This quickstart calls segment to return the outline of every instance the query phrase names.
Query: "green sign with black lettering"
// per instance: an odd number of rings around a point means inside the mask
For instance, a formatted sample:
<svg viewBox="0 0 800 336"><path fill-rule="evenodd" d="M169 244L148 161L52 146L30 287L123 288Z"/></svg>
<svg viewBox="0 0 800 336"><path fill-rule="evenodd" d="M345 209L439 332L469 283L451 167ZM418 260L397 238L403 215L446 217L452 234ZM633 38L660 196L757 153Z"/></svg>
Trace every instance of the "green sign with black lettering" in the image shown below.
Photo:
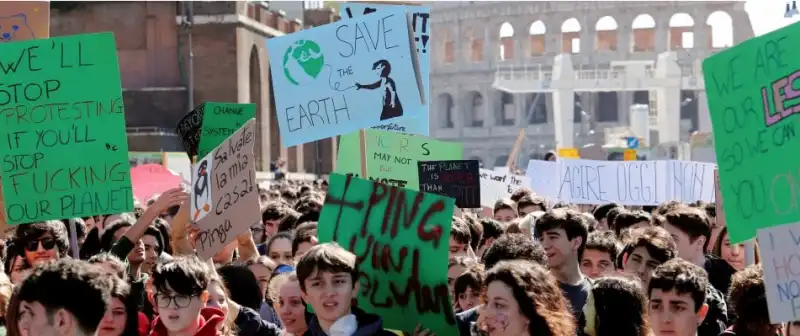
<svg viewBox="0 0 800 336"><path fill-rule="evenodd" d="M703 63L703 71L710 115L714 132L714 146L718 162L720 188L725 207L720 215L725 217L731 242L738 243L755 237L757 229L792 223L800 222L800 163L800 142L797 137L800 123L800 84L800 23L796 23L760 37L750 39L706 59Z"/></svg>
<svg viewBox="0 0 800 336"><path fill-rule="evenodd" d="M0 154L3 158L3 195L9 224L16 224L58 219L133 211L133 202L125 118L116 46L113 33L98 33L0 44L0 71L3 79L0 84Z"/></svg>
<svg viewBox="0 0 800 336"><path fill-rule="evenodd" d="M255 117L256 105L252 104L222 103L206 102L204 108L201 136L198 147L198 158L204 157L227 139L249 120Z"/></svg>

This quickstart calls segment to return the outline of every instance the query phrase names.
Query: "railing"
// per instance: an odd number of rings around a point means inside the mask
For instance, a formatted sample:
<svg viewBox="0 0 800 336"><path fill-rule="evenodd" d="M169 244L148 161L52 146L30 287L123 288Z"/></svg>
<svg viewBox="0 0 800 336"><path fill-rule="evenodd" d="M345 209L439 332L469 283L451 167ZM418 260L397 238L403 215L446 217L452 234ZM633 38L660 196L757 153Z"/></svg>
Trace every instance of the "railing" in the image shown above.
<svg viewBox="0 0 800 336"><path fill-rule="evenodd" d="M553 80L553 71L544 69L541 65L531 66L526 65L522 66L500 66L494 75L497 80L530 80L535 81L540 80L545 81L549 81ZM604 80L624 78L626 75L626 70L610 69L576 69L574 72L574 79L579 80ZM646 69L644 73L644 78L649 79L655 78L655 71L651 69Z"/></svg>

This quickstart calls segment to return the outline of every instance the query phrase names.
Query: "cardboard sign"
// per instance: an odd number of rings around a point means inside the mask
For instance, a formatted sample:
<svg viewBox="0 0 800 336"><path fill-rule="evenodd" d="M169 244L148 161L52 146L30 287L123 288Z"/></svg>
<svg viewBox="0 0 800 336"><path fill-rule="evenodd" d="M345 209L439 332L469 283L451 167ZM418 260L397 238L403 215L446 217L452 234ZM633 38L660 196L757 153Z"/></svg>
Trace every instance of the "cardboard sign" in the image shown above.
<svg viewBox="0 0 800 336"><path fill-rule="evenodd" d="M800 159L800 142L796 141L796 114L800 112L800 50L800 23L795 23L784 28L759 37L749 39L739 44L708 57L703 64L709 110L714 132L714 148L719 166L722 195L729 206L725 210L729 233L733 244L755 237L756 229L800 221L800 188L798 188Z"/></svg>
<svg viewBox="0 0 800 336"><path fill-rule="evenodd" d="M577 204L602 204L614 202L624 205L657 205L668 200L677 200L683 202L690 202L701 200L708 202L715 202L713 171L717 166L707 163L672 160L668 161L600 161L579 159L577 160L564 160L558 163L558 174L556 178L558 190L557 199Z"/></svg>
<svg viewBox="0 0 800 336"><path fill-rule="evenodd" d="M3 1L0 7L0 43L16 42L26 40L49 38L50 12L50 5L48 1Z"/></svg>
<svg viewBox="0 0 800 336"><path fill-rule="evenodd" d="M429 132L430 83L430 58L433 41L431 37L430 22L430 8L421 6L409 6L368 3L345 3L340 5L340 14L342 18L350 19L373 13L379 15L388 9L394 9L398 7L404 9L410 19L413 32L419 71L424 90L423 111L417 114L424 116L415 118L399 118L388 123L382 123L371 128L377 129L428 136Z"/></svg>
<svg viewBox="0 0 800 336"><path fill-rule="evenodd" d="M800 260L800 223L787 224L757 230L757 234L765 284L769 315L772 323L780 323L800 320L800 274L795 271Z"/></svg>
<svg viewBox="0 0 800 336"><path fill-rule="evenodd" d="M550 201L556 201L558 198L558 163L554 161L530 160L526 170L526 175L530 180L530 188L538 195Z"/></svg>
<svg viewBox="0 0 800 336"><path fill-rule="evenodd" d="M204 259L208 259L221 250L254 223L260 222L259 200L255 169L254 151L255 137L255 120L251 119L223 143L192 167L191 206L191 218L200 230L195 239L195 246L198 256Z"/></svg>
<svg viewBox="0 0 800 336"><path fill-rule="evenodd" d="M331 174L328 194L320 216L318 235L320 243L335 241L348 250L356 254L361 284L358 299L358 308L380 315L386 328L412 332L418 323L439 335L458 335L447 282L448 244L454 205L454 199L434 194L423 193L344 175Z"/></svg>
<svg viewBox="0 0 800 336"><path fill-rule="evenodd" d="M378 130L366 129L367 178L374 181L419 191L419 172L417 164L419 161L440 160L460 160L463 156L463 145L460 143L440 141L428 137ZM360 176L360 164L361 160L359 132L343 135L340 139L336 173Z"/></svg>
<svg viewBox="0 0 800 336"><path fill-rule="evenodd" d="M450 161L422 161L418 162L419 174L419 187L420 191L433 193L449 197L454 198L458 208L481 208L480 200L479 163L477 160L452 160Z"/></svg>
<svg viewBox="0 0 800 336"><path fill-rule="evenodd" d="M481 205L489 208L493 208L496 201L503 198L507 198L511 196L513 192L520 188L529 188L531 184L529 177L516 175L509 173L500 173L485 169L480 169L480 173Z"/></svg>
<svg viewBox="0 0 800 336"><path fill-rule="evenodd" d="M13 224L132 211L133 204L124 109L115 41L112 33L98 33L0 44L0 71L17 85L0 90L0 140L0 154L5 158L3 166L5 207L8 223Z"/></svg>
<svg viewBox="0 0 800 336"><path fill-rule="evenodd" d="M419 71L415 65L416 53L412 53L409 23L404 9L397 7L377 13L300 31L292 34L267 39L277 118L283 145L289 147L370 127L401 117L428 118L423 105L423 95Z"/></svg>
<svg viewBox="0 0 800 336"><path fill-rule="evenodd" d="M204 115L205 104L201 104L187 113L179 122L176 128L176 133L181 140L184 147L184 150L190 159L198 155L198 151Z"/></svg>
<svg viewBox="0 0 800 336"><path fill-rule="evenodd" d="M256 104L219 103L211 102L206 102L202 121L201 132L197 156L204 157L227 139L246 122L251 119L255 118L256 108Z"/></svg>

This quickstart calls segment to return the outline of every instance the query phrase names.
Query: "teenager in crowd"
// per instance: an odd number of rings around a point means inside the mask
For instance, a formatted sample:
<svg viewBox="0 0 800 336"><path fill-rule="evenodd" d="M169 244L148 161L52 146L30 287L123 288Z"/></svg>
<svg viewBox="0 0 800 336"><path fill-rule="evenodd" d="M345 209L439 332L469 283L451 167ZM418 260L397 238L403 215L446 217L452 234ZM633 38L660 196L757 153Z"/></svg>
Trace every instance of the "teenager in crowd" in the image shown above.
<svg viewBox="0 0 800 336"><path fill-rule="evenodd" d="M589 336L648 336L650 332L647 316L647 299L640 281L634 277L629 278L618 276L604 277L597 279L593 282L589 296L583 309L585 321L584 333Z"/></svg>
<svg viewBox="0 0 800 336"><path fill-rule="evenodd" d="M745 244L742 243L738 244L731 244L729 237L727 227L722 227L718 235L711 253L712 255L725 261L734 269L738 271L742 270L745 266ZM755 263L760 263L760 256L757 242L753 242L756 246L754 249L754 257Z"/></svg>
<svg viewBox="0 0 800 336"><path fill-rule="evenodd" d="M474 333L504 336L532 336L536 335L573 336L576 332L575 322L570 309L554 277L542 266L536 263L525 261L502 261L488 271L484 282L485 290L483 300L486 304L480 308L480 315L474 326Z"/></svg>
<svg viewBox="0 0 800 336"><path fill-rule="evenodd" d="M644 286L648 285L653 270L660 265L677 256L677 248L674 241L666 230L660 227L648 227L629 231L630 235L629 242L620 254L620 258L623 272L630 275L638 277L642 282Z"/></svg>
<svg viewBox="0 0 800 336"><path fill-rule="evenodd" d="M611 229L618 236L625 230L646 227L651 225L651 217L648 213L638 210L640 211L621 211L614 219Z"/></svg>
<svg viewBox="0 0 800 336"><path fill-rule="evenodd" d="M278 265L294 265L294 260L292 250L292 242L293 238L290 232L285 231L278 232L271 236L267 242L265 247L266 255Z"/></svg>
<svg viewBox="0 0 800 336"><path fill-rule="evenodd" d="M616 271L615 262L620 250L620 247L613 232L608 231L597 231L590 233L583 253L581 259L580 268L582 273L592 279L598 278L602 276L610 275Z"/></svg>
<svg viewBox="0 0 800 336"><path fill-rule="evenodd" d="M449 291L450 293L454 293L455 287L455 280L462 274L470 267L478 263L478 260L471 257L463 256L456 256L450 258L448 262L448 268L447 275ZM455 300L456 296L451 296Z"/></svg>
<svg viewBox="0 0 800 336"><path fill-rule="evenodd" d="M654 336L693 336L698 335L698 327L705 319L708 309L706 302L706 296L708 284L707 275L701 267L677 257L655 268L648 286L650 323Z"/></svg>
<svg viewBox="0 0 800 336"><path fill-rule="evenodd" d="M612 203L608 203L597 207L593 212L593 216L597 222L597 226L594 228L599 231L608 230L610 229L610 225L607 217L610 210L616 208L621 208L620 204Z"/></svg>
<svg viewBox="0 0 800 336"><path fill-rule="evenodd" d="M463 256L467 256L467 252L470 246L471 237L469 228L465 221L458 217L454 216L451 223L451 226L449 242L449 257Z"/></svg>
<svg viewBox="0 0 800 336"><path fill-rule="evenodd" d="M491 246L494 241L503 235L504 231L503 225L499 222L491 218L483 218L479 220L479 223L482 227L482 235L478 245L478 249L476 251L476 255L479 257L483 256L486 249Z"/></svg>
<svg viewBox="0 0 800 336"><path fill-rule="evenodd" d="M291 336L302 336L308 329L306 322L306 304L302 297L302 292L295 272L281 274L274 277L270 284L271 290L269 291L272 296L271 300L274 304L276 312L285 331Z"/></svg>
<svg viewBox="0 0 800 336"><path fill-rule="evenodd" d="M19 329L29 336L48 335L71 336L94 336L106 311L115 286L124 286L117 277L104 275L100 268L83 261L66 258L53 262L38 265L20 286L18 294L19 306Z"/></svg>
<svg viewBox="0 0 800 336"><path fill-rule="evenodd" d="M543 198L530 193L522 196L516 201L517 205L518 215L520 218L524 217L528 214L532 213L536 211L547 211L547 201Z"/></svg>
<svg viewBox="0 0 800 336"><path fill-rule="evenodd" d="M777 336L781 326L770 323L769 313L766 296L766 290L764 280L764 271L761 264L748 266L734 275L732 281L728 296L728 300L731 304L731 308L737 317L730 328L726 330L719 336Z"/></svg>
<svg viewBox="0 0 800 336"><path fill-rule="evenodd" d="M16 239L14 246L21 250L19 255L23 256L27 264L33 266L50 261L66 257L69 251L69 238L65 227L61 221L47 221L24 225L18 225L15 233Z"/></svg>
<svg viewBox="0 0 800 336"><path fill-rule="evenodd" d="M456 313L464 311L477 307L480 303L480 295L484 277L485 270L483 264L475 263L467 268L464 272L457 276L453 285L453 295L452 295L456 302L454 310Z"/></svg>
<svg viewBox="0 0 800 336"><path fill-rule="evenodd" d="M547 255L547 265L553 275L558 281L572 307L574 313L579 316L583 308L591 286L589 279L581 273L579 263L585 247L588 230L585 222L580 213L570 209L556 209L546 212L534 225L535 236L540 239Z"/></svg>
<svg viewBox="0 0 800 336"><path fill-rule="evenodd" d="M501 199L496 201L494 206L493 213L494 219L498 221L503 223L507 223L518 217L517 208L515 203L509 199Z"/></svg>
<svg viewBox="0 0 800 336"><path fill-rule="evenodd" d="M306 222L298 225L294 232L292 239L292 257L295 262L300 258L312 247L318 243L317 232L318 223L315 221L311 222Z"/></svg>

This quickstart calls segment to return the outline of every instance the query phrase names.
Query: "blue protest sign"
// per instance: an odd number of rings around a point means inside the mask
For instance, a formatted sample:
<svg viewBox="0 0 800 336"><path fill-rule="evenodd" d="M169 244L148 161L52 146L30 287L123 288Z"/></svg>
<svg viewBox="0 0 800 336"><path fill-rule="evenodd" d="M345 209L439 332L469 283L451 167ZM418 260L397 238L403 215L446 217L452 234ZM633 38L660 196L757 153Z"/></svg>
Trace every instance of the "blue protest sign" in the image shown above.
<svg viewBox="0 0 800 336"><path fill-rule="evenodd" d="M627 146L630 149L637 149L639 146L639 139L635 137L628 137L626 138Z"/></svg>
<svg viewBox="0 0 800 336"><path fill-rule="evenodd" d="M430 57L432 45L430 26L430 8L421 6L384 5L365 3L345 3L340 6L340 14L342 18L347 19L357 18L367 14L376 13L380 15L390 9L404 8L411 22L411 26L413 30L415 49L418 59L418 66L424 90L425 103L421 108L420 117L404 117L393 120L389 124L383 123L372 128L429 136L429 108L431 99L430 94Z"/></svg>
<svg viewBox="0 0 800 336"><path fill-rule="evenodd" d="M403 8L385 10L380 14L363 16L326 25L267 40L277 117L283 144L287 147L334 136L377 125L399 117L418 117L422 108L422 94L418 80L419 74L414 65L415 54L411 52L409 25Z"/></svg>

